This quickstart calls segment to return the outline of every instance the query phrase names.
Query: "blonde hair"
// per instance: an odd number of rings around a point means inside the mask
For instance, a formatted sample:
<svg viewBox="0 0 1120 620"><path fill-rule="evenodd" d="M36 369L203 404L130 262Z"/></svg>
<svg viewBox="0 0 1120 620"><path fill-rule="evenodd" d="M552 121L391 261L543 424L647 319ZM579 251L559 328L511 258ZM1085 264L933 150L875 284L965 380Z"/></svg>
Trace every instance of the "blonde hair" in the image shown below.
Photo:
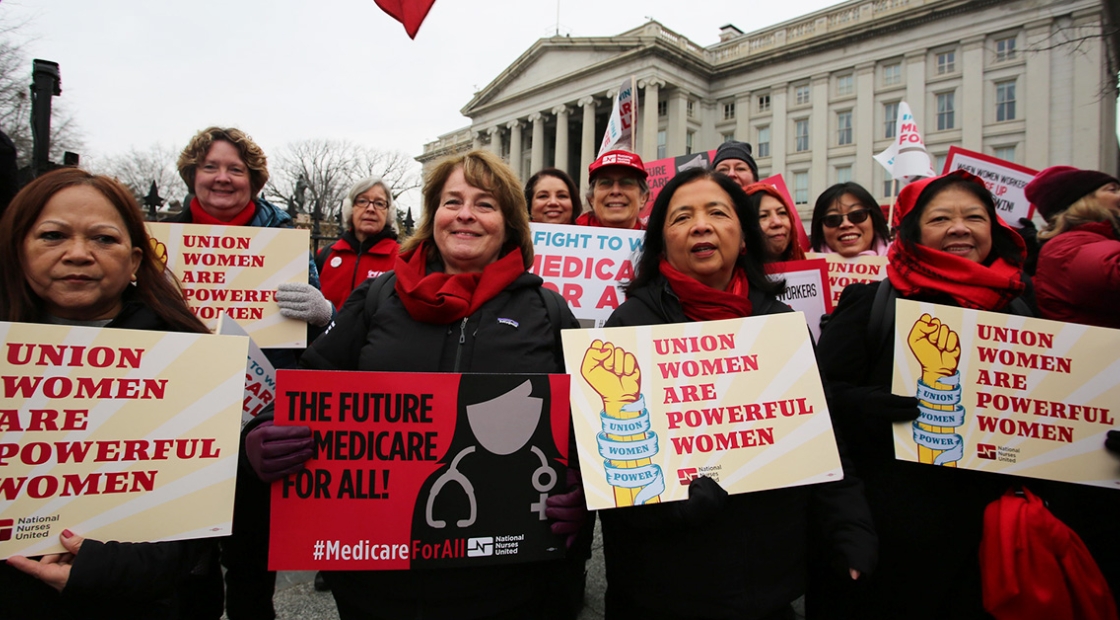
<svg viewBox="0 0 1120 620"><path fill-rule="evenodd" d="M520 183L516 175L498 156L483 150L474 150L464 154L449 157L439 161L426 180L423 189L423 213L419 224L413 234L402 243L401 253L407 253L419 247L421 243L434 240L434 217L439 208L442 191L447 181L456 169L462 169L467 184L488 192L495 197L504 221L506 236L502 251L503 255L515 247L521 248L525 269L529 269L533 261L533 247L526 203ZM428 260L443 260L434 241L427 245Z"/></svg>
<svg viewBox="0 0 1120 620"><path fill-rule="evenodd" d="M1116 232L1120 235L1120 215L1101 203L1094 194L1087 194L1062 211L1052 217L1048 223L1038 234L1039 240L1048 240L1071 229L1084 224L1096 222L1110 222Z"/></svg>
<svg viewBox="0 0 1120 620"><path fill-rule="evenodd" d="M262 149L244 132L235 128L209 127L197 133L190 141L178 158L177 165L181 177L186 184L190 192L194 192L195 173L198 167L204 160L214 143L218 141L224 141L233 145L238 151L240 157L249 171L251 197L255 198L268 181L267 159Z"/></svg>

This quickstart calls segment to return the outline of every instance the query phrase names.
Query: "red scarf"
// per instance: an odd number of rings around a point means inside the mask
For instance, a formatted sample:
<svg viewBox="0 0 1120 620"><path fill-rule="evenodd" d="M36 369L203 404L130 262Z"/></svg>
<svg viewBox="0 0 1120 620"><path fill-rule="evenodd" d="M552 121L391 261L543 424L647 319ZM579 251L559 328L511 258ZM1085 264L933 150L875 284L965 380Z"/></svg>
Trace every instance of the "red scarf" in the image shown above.
<svg viewBox="0 0 1120 620"><path fill-rule="evenodd" d="M515 248L496 261L486 266L483 271L453 275L440 272L427 273L427 258L426 243L421 243L417 248L396 258L394 269L397 275L395 289L412 319L425 323L449 324L471 315L485 303L501 292L526 271L520 248Z"/></svg>
<svg viewBox="0 0 1120 620"><path fill-rule="evenodd" d="M190 207L190 211L193 223L211 225L243 226L248 224L252 219L256 211L254 203L251 201L232 219L228 221L221 220L208 213L204 210L196 197L191 200Z"/></svg>
<svg viewBox="0 0 1120 620"><path fill-rule="evenodd" d="M889 247L887 272L890 281L903 297L933 294L943 294L952 297L961 307L980 310L993 311L1001 309L1024 292L1025 286L1022 277L1022 269L999 257L989 266L938 250L919 245L897 238ZM1025 254L1023 243L1015 234L1021 253Z"/></svg>
<svg viewBox="0 0 1120 620"><path fill-rule="evenodd" d="M749 317L752 312L752 305L748 298L749 283L742 269L736 267L726 291L715 289L681 273L670 265L665 259L661 259L659 266L660 272L668 281L671 288L681 301L683 311L688 318L697 321L716 320Z"/></svg>

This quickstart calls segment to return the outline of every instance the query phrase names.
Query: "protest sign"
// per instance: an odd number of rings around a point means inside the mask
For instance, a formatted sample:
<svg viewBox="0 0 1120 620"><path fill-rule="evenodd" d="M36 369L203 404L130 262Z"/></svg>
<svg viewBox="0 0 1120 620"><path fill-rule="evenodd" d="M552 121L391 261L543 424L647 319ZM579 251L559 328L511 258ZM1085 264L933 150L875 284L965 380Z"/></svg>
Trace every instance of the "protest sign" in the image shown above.
<svg viewBox="0 0 1120 620"><path fill-rule="evenodd" d="M301 348L306 346L306 323L283 317L275 300L275 290L280 283L308 281L308 254L309 232L305 230L255 227L160 223L148 222L148 228L157 254L180 281L186 301L197 316L211 329L215 329L219 318L224 313L237 320L261 348Z"/></svg>
<svg viewBox="0 0 1120 620"><path fill-rule="evenodd" d="M261 413L264 408L274 401L275 395L275 369L263 352L250 337L248 344L247 364L245 370L245 385L242 409L242 428L255 417ZM244 329L234 320L224 313L220 320L217 333L224 335L249 336Z"/></svg>
<svg viewBox="0 0 1120 620"><path fill-rule="evenodd" d="M613 99L611 114L596 158L601 157L604 153L614 150L634 151L634 130L637 120L636 80L632 75L623 81Z"/></svg>
<svg viewBox="0 0 1120 620"><path fill-rule="evenodd" d="M0 558L65 552L58 539L64 527L88 539L128 541L158 541L230 535L247 339L240 337L0 322L4 351L0 366L4 394L0 418Z"/></svg>
<svg viewBox="0 0 1120 620"><path fill-rule="evenodd" d="M700 474L712 477L731 494L839 480L842 472L815 356L803 316L796 312L750 318L653 326L568 330L562 332L567 367L572 370L572 412L588 508L594 510L687 499L689 482Z"/></svg>
<svg viewBox="0 0 1120 620"><path fill-rule="evenodd" d="M890 178L900 180L912 177L928 177L935 176L929 156L916 121L907 102L903 101L898 103L898 109L895 126L897 130L895 139L889 147L873 157L886 171Z"/></svg>
<svg viewBox="0 0 1120 620"><path fill-rule="evenodd" d="M943 174L957 170L964 170L979 177L992 194L996 207L997 214L1008 224L1016 228L1021 228L1020 219L1033 217L1034 207L1025 196L1025 187L1036 175L1038 171L981 153L971 151L955 146L951 146L945 162Z"/></svg>
<svg viewBox="0 0 1120 620"><path fill-rule="evenodd" d="M647 218L654 202L663 187L679 172L699 167L708 169L716 151L715 149L690 154L656 160L644 163L650 192L649 198L641 213L643 220Z"/></svg>
<svg viewBox="0 0 1120 620"><path fill-rule="evenodd" d="M786 288L778 299L804 315L815 342L820 340L820 319L822 315L831 313L833 306L828 284L827 262L821 259L781 262L765 264L766 272L771 279L785 279Z"/></svg>
<svg viewBox="0 0 1120 620"><path fill-rule="evenodd" d="M572 310L577 319L586 320L600 326L625 298L621 287L634 278L634 266L642 250L644 231L551 224L531 223L534 247L534 260L530 272L543 278L545 286L560 293Z"/></svg>
<svg viewBox="0 0 1120 620"><path fill-rule="evenodd" d="M872 283L881 281L887 278L887 268L888 260L886 256L859 256L847 258L835 253L824 253L808 252L807 257L811 259L823 258L827 261L828 269L828 283L831 296L831 304L834 308L839 301L841 294L846 286L853 283Z"/></svg>
<svg viewBox="0 0 1120 620"><path fill-rule="evenodd" d="M1107 430L1115 428L1120 401L1120 330L1116 330L903 300L898 300L896 312L893 393L918 397L920 416L915 422L894 425L896 459L1120 489L1120 463L1103 448Z"/></svg>
<svg viewBox="0 0 1120 620"><path fill-rule="evenodd" d="M271 570L387 570L460 567L533 561L564 557L565 540L552 534L544 513L547 496L565 492L568 451L568 375L475 374L298 371L280 369L275 424L310 426L316 450L306 469L273 484L269 563Z"/></svg>

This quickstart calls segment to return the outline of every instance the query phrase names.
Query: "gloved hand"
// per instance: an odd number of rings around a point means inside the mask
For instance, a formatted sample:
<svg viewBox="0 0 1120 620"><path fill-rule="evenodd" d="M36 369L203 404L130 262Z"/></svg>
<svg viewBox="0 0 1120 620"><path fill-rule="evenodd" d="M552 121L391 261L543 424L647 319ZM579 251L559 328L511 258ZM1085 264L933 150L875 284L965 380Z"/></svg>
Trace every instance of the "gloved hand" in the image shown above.
<svg viewBox="0 0 1120 620"><path fill-rule="evenodd" d="M283 283L278 286L276 299L281 309L281 314L286 317L300 320L319 327L327 325L333 316L333 306L323 295L319 290L308 284L307 283Z"/></svg>
<svg viewBox="0 0 1120 620"><path fill-rule="evenodd" d="M602 397L604 410L609 416L617 417L623 405L637 401L640 394L641 372L634 355L620 348L616 348L612 343L595 340L585 353L581 366L581 374L586 381Z"/></svg>
<svg viewBox="0 0 1120 620"><path fill-rule="evenodd" d="M728 494L715 480L708 476L698 476L689 483L689 499L680 504L679 513L689 525L700 525L714 518L726 505Z"/></svg>
<svg viewBox="0 0 1120 620"><path fill-rule="evenodd" d="M1018 221L1019 225L1017 229L1021 237L1024 241L1028 249L1038 244L1037 237L1038 229L1032 220L1028 218L1020 218Z"/></svg>
<svg viewBox="0 0 1120 620"><path fill-rule="evenodd" d="M246 452L250 464L261 480L268 483L278 480L289 474L301 471L304 467L304 463L312 457L313 440L310 428L305 426L275 426L272 420L268 420L251 430L246 437Z"/></svg>
<svg viewBox="0 0 1120 620"><path fill-rule="evenodd" d="M1111 430L1107 433L1105 445L1106 449L1114 453L1120 454L1120 430Z"/></svg>
<svg viewBox="0 0 1120 620"><path fill-rule="evenodd" d="M847 397L854 403L860 403L854 407L863 415L874 420L892 423L916 420L920 413L918 409L918 399L915 397L895 395L882 388L876 387L859 387L851 389Z"/></svg>
<svg viewBox="0 0 1120 620"><path fill-rule="evenodd" d="M588 514L579 470L568 468L566 478L568 493L547 497L545 515L553 521L550 526L552 533L558 535L567 535L566 547L571 548L581 529L586 522Z"/></svg>

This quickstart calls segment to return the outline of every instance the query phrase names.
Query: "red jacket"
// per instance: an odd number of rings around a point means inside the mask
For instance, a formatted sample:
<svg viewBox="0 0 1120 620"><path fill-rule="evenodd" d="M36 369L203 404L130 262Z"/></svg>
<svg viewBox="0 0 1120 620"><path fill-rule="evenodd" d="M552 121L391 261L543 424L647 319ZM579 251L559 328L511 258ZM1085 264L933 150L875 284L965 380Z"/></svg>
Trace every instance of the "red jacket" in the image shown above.
<svg viewBox="0 0 1120 620"><path fill-rule="evenodd" d="M395 235L384 236L379 239L368 239L360 244L352 231L347 231L337 242L321 251L316 261L319 266L322 293L339 310L355 288L367 279L375 277L393 269L400 248Z"/></svg>
<svg viewBox="0 0 1120 620"><path fill-rule="evenodd" d="M1109 222L1096 222L1079 226L1048 240L1041 248L1034 282L1037 304L1043 318L1110 328L1120 328L1120 263L1120 241Z"/></svg>

